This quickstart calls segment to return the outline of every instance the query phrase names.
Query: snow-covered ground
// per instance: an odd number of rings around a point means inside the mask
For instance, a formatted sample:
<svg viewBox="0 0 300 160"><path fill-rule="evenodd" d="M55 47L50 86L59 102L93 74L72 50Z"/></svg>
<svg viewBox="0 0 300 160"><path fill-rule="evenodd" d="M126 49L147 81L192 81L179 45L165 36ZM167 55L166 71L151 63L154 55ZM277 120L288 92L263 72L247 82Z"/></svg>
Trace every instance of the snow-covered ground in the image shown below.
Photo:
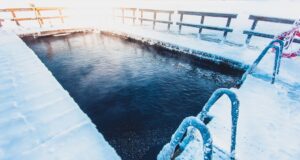
<svg viewBox="0 0 300 160"><path fill-rule="evenodd" d="M300 159L300 141L298 137L300 126L300 58L289 59L283 58L281 64L279 76L274 85L270 84L269 78L274 62L274 54L269 53L259 65L254 75L248 77L240 89L230 89L237 94L240 101L240 114L238 122L237 135L236 158L241 159ZM187 30L182 34L177 34L178 26L174 25L171 27L171 31L167 31L165 26L158 27L153 31L151 25L146 25L142 26L137 25L133 26L128 23L124 25L117 23L111 21L111 17L102 14L99 19L104 18L96 23L87 23L83 26L95 27L101 30L110 31L122 35L126 35L133 38L142 39L153 44L162 42L176 46L180 49L188 52L194 50L207 53L246 65L250 65L261 52L261 51L271 39L255 38L252 39L252 45L258 46L250 48L245 45L228 45L228 43L218 43L201 40L196 36L197 30ZM243 30L250 28L252 21L248 21L249 14L296 19L299 15L300 1L181 1L169 2L147 1L126 3L128 2L120 2L119 6L176 10L186 10L216 12L227 13L235 13L239 14L238 18L232 21L233 33L229 33L227 40L235 44L243 44L245 37L242 33ZM215 105L209 113L215 117L208 126L213 136L213 143L224 150L229 151L230 141L230 107L228 99L224 96ZM287 25L282 26L275 24L268 24L258 25L257 30L272 33L279 33L291 27ZM192 142L188 147L193 147L184 155L201 159L201 143ZM13 27L6 27L5 30L12 30L19 33L35 32L41 29L34 28L30 32L27 28ZM218 38L221 32L211 32L205 30L204 34ZM0 61L4 67L8 67L8 56L4 56ZM69 22L71 23L62 27L78 26L78 24ZM0 42L7 43L1 35ZM178 20L178 15L174 15L174 21ZM104 141L101 135L94 137L93 133L94 138L99 138ZM5 155L5 151L0 152L0 156ZM45 30L56 28L50 27ZM298 48L299 44L293 47ZM94 9L98 7L95 4Z"/></svg>
<svg viewBox="0 0 300 160"><path fill-rule="evenodd" d="M70 96L62 87L34 53L21 39L14 34L0 30L0 112L0 160L34 159L38 160L43 159L61 159L65 160L70 159L84 159L88 160L93 159L120 159L114 149L107 143L102 135L97 130L95 126L87 116L83 113L79 107Z"/></svg>

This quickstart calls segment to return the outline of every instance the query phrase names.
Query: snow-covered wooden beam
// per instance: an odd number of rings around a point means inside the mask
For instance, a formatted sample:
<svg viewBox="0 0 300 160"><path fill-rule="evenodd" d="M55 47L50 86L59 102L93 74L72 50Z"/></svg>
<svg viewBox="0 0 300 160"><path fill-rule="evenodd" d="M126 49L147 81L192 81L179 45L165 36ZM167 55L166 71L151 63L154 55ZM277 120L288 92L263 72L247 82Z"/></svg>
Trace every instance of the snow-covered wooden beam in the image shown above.
<svg viewBox="0 0 300 160"><path fill-rule="evenodd" d="M259 32L255 31L255 29L259 21L265 22L276 23L292 25L295 21L296 20L283 18L271 17L260 16L254 15L250 15L249 18L249 20L253 20L253 22L250 30L244 30L243 34L246 34L247 36L246 40L246 44L249 44L252 37L253 36L268 38L274 39L275 35L264 33ZM300 41L299 39L295 39L294 42L299 43L300 43Z"/></svg>
<svg viewBox="0 0 300 160"><path fill-rule="evenodd" d="M0 9L0 12L11 12L12 16L11 20L16 22L16 25L20 25L19 21L24 21L37 20L41 28L44 23L43 19L61 19L61 22L64 23L64 18L67 16L63 16L62 11L65 8L61 7L35 7L33 4L33 7L27 8L10 8ZM26 17L18 18L16 14L16 12L23 12L25 11L29 11L34 12L35 16L36 17ZM58 11L59 16L43 16L41 15L41 11Z"/></svg>
<svg viewBox="0 0 300 160"><path fill-rule="evenodd" d="M143 21L149 21L153 22L153 29L155 29L155 24L158 23L163 23L168 24L168 30L170 30L170 25L174 23L171 21L172 15L173 13L174 15L174 11L170 10L164 10L148 9L139 9L141 13L140 16L139 21L140 19L140 23L142 26ZM167 13L168 15L168 20L157 20L157 13ZM143 18L144 12L152 12L153 14L153 19L145 18Z"/></svg>
<svg viewBox="0 0 300 160"><path fill-rule="evenodd" d="M233 18L237 18L237 14L230 14L220 13L204 12L186 11L180 11L182 10L178 11L178 14L180 14L180 22L176 22L179 27L179 32L181 32L182 25L183 26L187 26L192 27L199 28L199 34L201 34L202 30L202 29L206 29L222 31L225 33L223 35L225 39L228 33L233 31L233 29L229 28L231 21ZM204 21L205 17L212 17L227 18L226 26L225 27L213 26L204 25ZM186 15L197 16L201 16L200 26L199 24L193 24L183 23L183 16Z"/></svg>

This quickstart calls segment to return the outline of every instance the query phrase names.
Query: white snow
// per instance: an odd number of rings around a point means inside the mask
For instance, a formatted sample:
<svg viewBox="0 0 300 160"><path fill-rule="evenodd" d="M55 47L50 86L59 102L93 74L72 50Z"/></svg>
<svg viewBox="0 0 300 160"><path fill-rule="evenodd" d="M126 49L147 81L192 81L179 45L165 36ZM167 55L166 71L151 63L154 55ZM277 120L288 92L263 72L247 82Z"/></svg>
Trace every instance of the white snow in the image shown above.
<svg viewBox="0 0 300 160"><path fill-rule="evenodd" d="M89 145L94 145L95 150L87 150L88 155L76 154L78 157L98 154L104 157L108 152L116 156L114 151L110 148L100 134L96 134L96 130L89 120L81 120L77 115L75 119L70 118L70 128L54 121L61 115L55 114L51 117L47 113L59 113L63 115L73 113L72 109L65 106L65 113L62 108L59 112L55 112L55 107L44 109L37 109L40 105L53 106L61 101L57 98L53 103L34 98L44 94L55 97L55 87L52 87L54 91L49 91L41 89L45 84L41 81L51 74L37 70L31 73L27 67L16 70L16 63L21 67L33 65L27 57L17 57L22 51L27 49L10 46L0 49L1 53L0 66L8 68L0 71L1 75L0 84L4 84L0 89L1 93L0 98L5 100L11 96L12 101L19 99L15 103L7 102L0 109L1 116L0 121L1 131L6 130L5 134L0 135L0 158L9 158L6 153L13 153L14 158L19 158L18 155L27 156L41 156L51 153L51 156L64 156L71 157L79 148L73 143L78 142L71 136L65 136L71 132L78 132L81 126L90 126L90 130L82 130L92 135L87 138L86 148L81 140L79 144L87 149ZM237 95L240 101L240 113L238 121L236 155L237 159L300 159L300 141L298 137L300 129L300 58L289 59L283 58L281 64L279 76L274 85L268 81L274 62L274 54L270 53L265 57L253 76L249 76L240 89L232 89ZM108 31L146 41L153 44L162 42L174 45L183 50L194 50L209 53L213 56L217 56L238 62L245 65L250 65L261 52L261 51L271 39L255 38L251 40L256 47L250 48L246 46L231 46L224 43L217 43L200 40L196 35L197 30L187 30L182 34L177 34L178 26L172 25L170 32L166 30L166 25L158 27L153 31L151 25L140 26L124 25L110 21L109 15L98 18L104 19L92 24L101 30ZM242 31L250 28L252 21L247 19L250 14L294 19L299 18L299 1L171 1L144 1L127 3L129 2L118 2L120 6L177 10L188 10L239 14L238 18L231 21L234 32L228 34L228 41L237 44L243 44L245 39ZM228 153L230 144L230 111L229 100L223 96L215 105L209 113L215 117L208 126L212 134L214 145ZM202 151L201 142L193 141L178 158L187 159L201 159ZM265 23L259 24L257 30L272 33L278 33L290 29L288 25L281 26L276 24ZM65 142L67 146L75 146L77 147L63 148L73 154L57 153L62 150L57 148L56 143L61 137L69 140L57 142L61 144ZM35 28L31 31L18 27L13 29L17 33L35 32L41 29ZM20 39L6 39L1 36L0 43L4 45ZM218 38L221 34L205 30L204 35ZM36 83L36 87L17 87L30 82ZM15 141L8 143L6 139L1 138L2 136L13 137ZM214 155L214 159L223 159L225 158L219 153ZM3 54L3 50L18 50L17 54L13 52ZM19 88L21 92L9 89L12 87ZM71 24L63 27L77 26L76 22ZM18 127L22 134L13 132ZM92 143L91 138L96 139L99 143ZM31 57L40 63L34 55L30 53ZM25 152L19 152L13 147L17 147ZM178 20L178 15L174 14L174 21ZM10 78L6 75L14 75L18 77ZM42 124L48 124L47 130ZM27 100L35 99L28 104ZM32 146L38 146L33 149L28 149ZM91 10L100 6L95 5ZM30 89L37 89L33 93ZM23 93L30 93L26 97ZM33 109L33 113L27 112ZM58 132L64 128L64 132ZM97 146L99 151L95 153ZM31 77L25 76L30 73ZM61 87L54 81L55 85ZM77 113L82 115L81 111ZM106 149L110 151L105 153Z"/></svg>
<svg viewBox="0 0 300 160"><path fill-rule="evenodd" d="M299 159L300 155L299 145L300 146L299 132L300 130L300 86L290 86L288 87L283 84L279 83L272 85L266 81L249 76L243 85L240 89L231 89L237 94L240 101L240 112L237 130L237 136L236 155L238 159ZM230 102L226 97L222 97L219 102L215 104L210 113L214 118L208 126L213 136L214 144L228 151L230 144L230 131L231 127L230 112Z"/></svg>
<svg viewBox="0 0 300 160"><path fill-rule="evenodd" d="M0 31L0 100L0 159L6 160L7 159L38 159L61 159L65 160L70 159L86 160L95 159L120 159L114 149L107 143L102 135L97 130L95 126L87 116L83 113L79 107L65 90L61 86L33 52L32 50L28 48L24 42L14 34L3 31Z"/></svg>

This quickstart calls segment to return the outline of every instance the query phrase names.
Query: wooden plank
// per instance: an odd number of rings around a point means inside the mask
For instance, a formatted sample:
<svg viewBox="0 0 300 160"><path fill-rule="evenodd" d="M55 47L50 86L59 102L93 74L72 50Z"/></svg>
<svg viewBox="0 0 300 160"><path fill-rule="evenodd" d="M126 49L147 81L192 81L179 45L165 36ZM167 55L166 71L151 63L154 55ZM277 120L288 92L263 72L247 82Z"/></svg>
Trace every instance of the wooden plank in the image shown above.
<svg viewBox="0 0 300 160"><path fill-rule="evenodd" d="M120 7L116 8L113 9L117 10L123 10L121 9L128 10L137 10L137 8L133 8L125 7Z"/></svg>
<svg viewBox="0 0 300 160"><path fill-rule="evenodd" d="M153 29L155 29L156 16L157 14L158 13L154 12L153 17Z"/></svg>
<svg viewBox="0 0 300 160"><path fill-rule="evenodd" d="M143 22L143 11L141 9L141 17L140 19L139 17L140 21L141 26Z"/></svg>
<svg viewBox="0 0 300 160"><path fill-rule="evenodd" d="M201 16L201 19L200 24L203 25L204 24L205 16ZM202 29L202 28L199 28L199 32L201 35Z"/></svg>
<svg viewBox="0 0 300 160"><path fill-rule="evenodd" d="M13 11L11 11L11 13L13 17L13 19L16 19L17 18L15 12ZM20 26L20 22L19 24L18 20L15 20L16 24L19 26Z"/></svg>
<svg viewBox="0 0 300 160"><path fill-rule="evenodd" d="M267 38L273 39L275 37L273 36L275 35L269 34L258 32L253 31L249 30L244 30L243 33L244 34L255 36Z"/></svg>
<svg viewBox="0 0 300 160"><path fill-rule="evenodd" d="M249 19L254 20L263 21L277 23L289 24L293 24L295 20L291 19L282 18L272 17L258 16L254 15L250 15L249 18Z"/></svg>
<svg viewBox="0 0 300 160"><path fill-rule="evenodd" d="M227 17L233 18L237 18L237 14L232 14L220 13L206 12L202 12L188 11L184 11L180 10L179 12L178 10L178 14L192 15L199 16L205 16L216 17L220 17L229 18Z"/></svg>
<svg viewBox="0 0 300 160"><path fill-rule="evenodd" d="M125 18L124 20L125 13L123 12L125 12L124 8L121 9L122 13L122 22L124 25L125 22Z"/></svg>
<svg viewBox="0 0 300 160"><path fill-rule="evenodd" d="M169 24L173 24L173 22L171 21L159 20L155 20L156 23L162 23ZM139 20L148 21L149 21L153 22L154 20L153 19L143 18L139 18Z"/></svg>
<svg viewBox="0 0 300 160"><path fill-rule="evenodd" d="M136 19L136 17L126 16L124 16L125 19ZM115 16L118 18L122 18L124 17L122 16Z"/></svg>
<svg viewBox="0 0 300 160"><path fill-rule="evenodd" d="M42 16L40 12L40 10L36 10L36 14L38 14L35 16L40 17ZM40 19L40 23L41 25L44 24L43 19Z"/></svg>
<svg viewBox="0 0 300 160"><path fill-rule="evenodd" d="M18 21L27 21L34 20L38 20L38 18L34 17L29 17L25 18L13 18L10 20L15 21L17 22Z"/></svg>
<svg viewBox="0 0 300 160"><path fill-rule="evenodd" d="M172 13L169 13L169 19L168 17L169 22L171 22L171 19ZM168 24L168 30L170 30L171 23L169 23Z"/></svg>
<svg viewBox="0 0 300 160"><path fill-rule="evenodd" d="M133 10L132 13L134 18L132 18L133 25L134 23L135 25L135 21L136 19L135 14L136 10Z"/></svg>
<svg viewBox="0 0 300 160"><path fill-rule="evenodd" d="M149 9L139 9L140 11L151 12L164 13L169 13L173 14L175 12L172 10L163 10Z"/></svg>
<svg viewBox="0 0 300 160"><path fill-rule="evenodd" d="M48 16L44 16L42 17L33 17L19 18L14 18L10 20L15 21L27 21L31 20L46 19L60 19L61 17L65 17L64 18L68 16L50 16L46 17Z"/></svg>
<svg viewBox="0 0 300 160"><path fill-rule="evenodd" d="M0 9L0 12L4 12L19 11L17 12L22 11L34 11L34 9L42 11L49 10L62 10L65 8L61 7L37 7L35 8L8 8Z"/></svg>
<svg viewBox="0 0 300 160"><path fill-rule="evenodd" d="M243 34L251 35L254 36L266 38L273 39L275 38L275 35L263 33L262 32L258 32L249 30L245 30L244 32L243 30ZM300 43L300 39L294 39L293 42L296 43Z"/></svg>
<svg viewBox="0 0 300 160"><path fill-rule="evenodd" d="M61 18L61 22L64 23L64 17L62 11L62 9L57 10L59 11L59 15Z"/></svg>
<svg viewBox="0 0 300 160"><path fill-rule="evenodd" d="M293 42L298 43L300 43L300 39L294 39Z"/></svg>
<svg viewBox="0 0 300 160"><path fill-rule="evenodd" d="M182 26L181 24L183 20L183 13L181 13L180 16L179 29L179 34L181 32ZM178 26L178 23L177 24Z"/></svg>
<svg viewBox="0 0 300 160"><path fill-rule="evenodd" d="M65 18L68 16L45 16L41 17L38 17L38 19L58 19Z"/></svg>
<svg viewBox="0 0 300 160"><path fill-rule="evenodd" d="M1 19L0 17L0 27L4 26L2 24L3 21L4 23L4 19Z"/></svg>
<svg viewBox="0 0 300 160"><path fill-rule="evenodd" d="M31 8L7 8L3 9L0 9L0 12L8 12L21 11L32 11L35 9Z"/></svg>
<svg viewBox="0 0 300 160"><path fill-rule="evenodd" d="M44 11L57 10L62 10L65 8L61 7L36 7L36 10Z"/></svg>
<svg viewBox="0 0 300 160"><path fill-rule="evenodd" d="M232 32L233 30L233 29L226 27L208 26L210 25L193 24L185 23L183 23L178 22L175 24L180 25L187 26L197 28L201 28L215 30L221 31Z"/></svg>
<svg viewBox="0 0 300 160"><path fill-rule="evenodd" d="M231 22L231 18L228 18L226 23L226 27L229 27ZM228 33L229 32L224 31L224 35L223 33L224 38L226 38Z"/></svg>

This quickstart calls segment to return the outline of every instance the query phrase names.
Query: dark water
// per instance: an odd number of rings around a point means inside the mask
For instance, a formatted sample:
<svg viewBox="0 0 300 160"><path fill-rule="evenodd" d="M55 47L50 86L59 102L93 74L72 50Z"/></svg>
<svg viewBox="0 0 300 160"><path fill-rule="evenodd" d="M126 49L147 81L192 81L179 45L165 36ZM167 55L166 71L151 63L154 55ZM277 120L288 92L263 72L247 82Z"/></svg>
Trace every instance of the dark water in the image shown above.
<svg viewBox="0 0 300 160"><path fill-rule="evenodd" d="M143 159L154 159L163 145L169 141L172 134L184 117L196 114L200 112L202 107L215 89L222 87L231 87L239 77L241 73L222 66L205 65L205 61L199 61L173 53L169 51L106 35L89 33L85 34L75 34L62 37L49 37L32 40L25 40L29 47L31 47L56 78L70 94L83 110L92 120L96 125L98 129L115 149L120 156L126 160Z"/></svg>

